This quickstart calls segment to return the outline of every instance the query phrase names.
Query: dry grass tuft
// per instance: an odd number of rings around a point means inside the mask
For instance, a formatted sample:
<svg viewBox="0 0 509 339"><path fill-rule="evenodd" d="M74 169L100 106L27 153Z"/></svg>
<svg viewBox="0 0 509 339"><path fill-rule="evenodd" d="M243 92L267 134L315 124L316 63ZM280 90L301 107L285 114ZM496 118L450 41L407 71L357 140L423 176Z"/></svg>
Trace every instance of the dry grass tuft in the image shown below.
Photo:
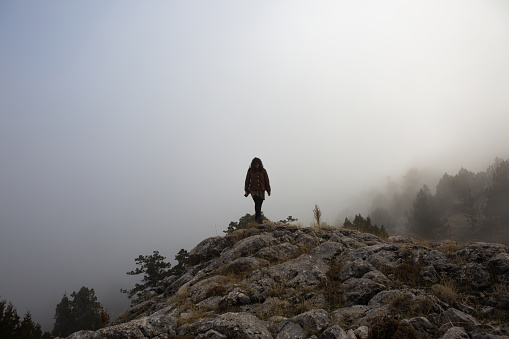
<svg viewBox="0 0 509 339"><path fill-rule="evenodd" d="M458 296L455 285L451 282L447 281L442 284L438 284L434 285L431 287L431 291L436 297L445 302L451 305L457 300Z"/></svg>
<svg viewBox="0 0 509 339"><path fill-rule="evenodd" d="M341 308L344 300L344 293L341 282L339 276L342 266L342 262L332 265L331 267L326 273L327 279L320 284L321 289L324 296L327 302L327 311L331 312L337 309Z"/></svg>
<svg viewBox="0 0 509 339"><path fill-rule="evenodd" d="M504 284L496 284L492 286L492 293L496 295L509 295L509 288Z"/></svg>
<svg viewBox="0 0 509 339"><path fill-rule="evenodd" d="M251 225L250 223L246 228L239 229L232 232L231 235L234 244L241 240L260 233L262 232L261 230L255 227L255 224Z"/></svg>
<svg viewBox="0 0 509 339"><path fill-rule="evenodd" d="M402 323L398 320L392 316L382 317L379 322L375 323L369 330L367 339L419 339L420 337L418 333L407 323Z"/></svg>
<svg viewBox="0 0 509 339"><path fill-rule="evenodd" d="M402 294L392 299L389 304L389 309L392 314L396 314L401 316L404 318L409 318L419 316L425 316L429 314L432 310L434 305L433 301L426 297L422 297L416 299L411 296L407 294Z"/></svg>
<svg viewBox="0 0 509 339"><path fill-rule="evenodd" d="M449 257L453 255L454 253L463 248L467 245L465 244L461 245L457 243L454 241L443 241L437 246L437 250L443 253L447 256Z"/></svg>
<svg viewBox="0 0 509 339"><path fill-rule="evenodd" d="M223 296L227 294L228 292L227 288L225 286L221 285L216 285L209 287L206 292L206 297L209 298L215 296Z"/></svg>

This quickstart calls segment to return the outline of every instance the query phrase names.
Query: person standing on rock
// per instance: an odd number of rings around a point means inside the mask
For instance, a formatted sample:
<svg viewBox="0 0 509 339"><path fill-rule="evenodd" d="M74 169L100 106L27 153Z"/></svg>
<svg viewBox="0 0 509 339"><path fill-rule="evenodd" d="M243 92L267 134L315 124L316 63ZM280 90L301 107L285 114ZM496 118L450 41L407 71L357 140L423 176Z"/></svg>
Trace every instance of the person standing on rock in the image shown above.
<svg viewBox="0 0 509 339"><path fill-rule="evenodd" d="M262 162L259 158L255 157L252 161L250 166L247 172L245 183L245 197L247 197L250 193L255 203L255 220L261 223L261 210L262 204L265 199L265 191L267 191L268 195L271 196L271 189L269 179L267 172L264 168Z"/></svg>

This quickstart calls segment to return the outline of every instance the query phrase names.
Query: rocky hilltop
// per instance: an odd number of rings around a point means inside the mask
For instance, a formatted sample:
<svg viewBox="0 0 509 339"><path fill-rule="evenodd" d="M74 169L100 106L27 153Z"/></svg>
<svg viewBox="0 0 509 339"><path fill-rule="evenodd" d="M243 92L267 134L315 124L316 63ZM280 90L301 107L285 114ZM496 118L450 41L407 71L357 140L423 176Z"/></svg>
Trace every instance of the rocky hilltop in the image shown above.
<svg viewBox="0 0 509 339"><path fill-rule="evenodd" d="M359 339L374 338L509 338L509 247L500 244L488 243L472 243L461 247L450 241L424 243L399 235L382 240L374 235L341 228L303 228L286 225L262 224L234 231L228 235L205 239L189 252L188 270L181 276L170 276L146 293L143 298L113 325L96 331L79 331L67 337L73 339L110 338L316 338L324 339L337 338Z"/></svg>

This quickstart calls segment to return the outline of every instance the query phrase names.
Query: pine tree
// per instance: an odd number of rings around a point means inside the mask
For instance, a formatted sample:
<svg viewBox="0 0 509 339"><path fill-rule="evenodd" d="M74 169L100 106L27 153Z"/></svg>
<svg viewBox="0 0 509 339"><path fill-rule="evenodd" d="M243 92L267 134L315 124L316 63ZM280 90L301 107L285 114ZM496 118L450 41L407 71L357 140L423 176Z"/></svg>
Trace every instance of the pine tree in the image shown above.
<svg viewBox="0 0 509 339"><path fill-rule="evenodd" d="M65 293L60 303L56 307L55 315L54 317L55 321L52 333L55 336L65 337L73 332L74 324L74 320L72 316L72 310L71 303L69 299Z"/></svg>
<svg viewBox="0 0 509 339"><path fill-rule="evenodd" d="M56 336L66 337L72 333L81 330L96 330L101 328L101 321L106 317L102 314L103 308L101 304L97 300L94 289L89 289L84 286L77 292L73 292L70 296L72 300L68 298L65 293L60 303L56 307L54 328L52 334Z"/></svg>
<svg viewBox="0 0 509 339"><path fill-rule="evenodd" d="M42 332L41 327L40 325L33 322L30 312L27 312L24 317L20 324L19 328L18 333L20 339L31 339L42 338Z"/></svg>
<svg viewBox="0 0 509 339"><path fill-rule="evenodd" d="M94 289L89 289L83 286L78 292L79 293L74 292L70 295L73 299L71 303L72 309L72 316L76 327L74 331L81 330L98 330L101 326L101 318L100 313L102 308L100 303L97 300Z"/></svg>
<svg viewBox="0 0 509 339"><path fill-rule="evenodd" d="M160 255L158 251L153 251L153 255L143 256L141 255L135 259L136 264L140 266L126 274L131 275L136 275L143 274L142 284L136 283L134 288L130 290L126 290L122 289L121 292L128 294L128 298L131 299L135 295L140 296L144 290L150 287L155 287L159 281L172 274L171 267L171 263L164 261L166 257Z"/></svg>
<svg viewBox="0 0 509 339"><path fill-rule="evenodd" d="M171 269L171 274L179 276L186 272L189 255L187 250L183 249L181 249L175 257L175 260L179 263Z"/></svg>
<svg viewBox="0 0 509 339"><path fill-rule="evenodd" d="M4 300L0 300L0 338L10 339L11 338L17 338L20 318L19 317L16 310L11 302L8 303Z"/></svg>
<svg viewBox="0 0 509 339"><path fill-rule="evenodd" d="M441 226L440 220L433 197L428 186L424 185L417 194L413 206L409 220L409 231L415 235L427 239L432 239L436 237L438 231Z"/></svg>

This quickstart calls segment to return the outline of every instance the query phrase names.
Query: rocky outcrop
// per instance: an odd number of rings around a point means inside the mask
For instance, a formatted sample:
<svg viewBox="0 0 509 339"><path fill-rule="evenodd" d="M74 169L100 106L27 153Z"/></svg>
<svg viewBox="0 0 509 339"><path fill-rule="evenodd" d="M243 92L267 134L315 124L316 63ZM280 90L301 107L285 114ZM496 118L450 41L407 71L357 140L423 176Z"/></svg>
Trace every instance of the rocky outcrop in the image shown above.
<svg viewBox="0 0 509 339"><path fill-rule="evenodd" d="M68 337L74 339L109 338L313 338L321 339L338 338L346 339L395 338L509 338L509 250L505 245L485 243L473 243L463 247L449 241L421 244L413 239L397 235L384 241L373 235L345 229L331 228L324 229L302 228L285 225L264 224L236 231L223 237L214 237L203 240L189 254L189 266L186 274L165 279L111 326L95 331L79 331Z"/></svg>

